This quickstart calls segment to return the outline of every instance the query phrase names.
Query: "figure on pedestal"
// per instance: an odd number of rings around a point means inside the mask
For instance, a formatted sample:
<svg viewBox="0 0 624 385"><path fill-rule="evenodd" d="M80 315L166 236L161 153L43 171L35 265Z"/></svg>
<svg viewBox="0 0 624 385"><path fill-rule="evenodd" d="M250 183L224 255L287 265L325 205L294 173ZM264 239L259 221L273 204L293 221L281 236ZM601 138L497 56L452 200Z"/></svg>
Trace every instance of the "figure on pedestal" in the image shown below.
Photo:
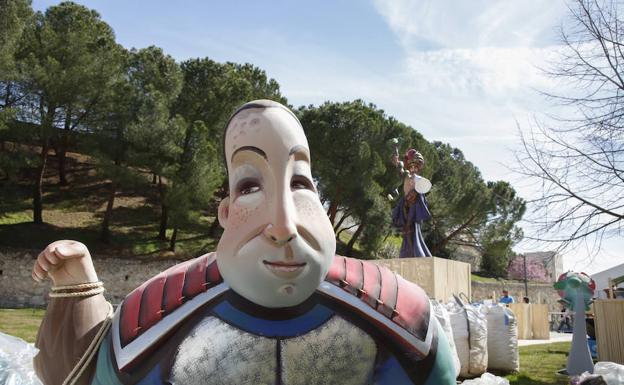
<svg viewBox="0 0 624 385"><path fill-rule="evenodd" d="M86 246L76 241L59 241L51 244L38 256L32 275L38 281L50 275L54 285L49 306L38 336L39 355L34 359L37 372L46 383L115 384L410 384L447 385L456 383L448 340L432 313L427 296L418 286L371 262L335 256L335 236L313 182L307 138L296 116L281 104L261 99L241 106L227 123L224 140L230 195L219 204L218 220L225 230L214 252L180 264L152 278L128 295L112 316Z"/></svg>
<svg viewBox="0 0 624 385"><path fill-rule="evenodd" d="M425 242L421 230L423 222L431 218L425 194L431 189L431 182L420 175L425 165L425 160L421 153L414 149L409 149L406 153L403 161L399 161L398 148L398 141L395 140L394 152L392 162L399 170L403 178L403 194L399 199L392 212L392 224L402 230L403 238L399 258L424 257L431 257L432 255Z"/></svg>
<svg viewBox="0 0 624 385"><path fill-rule="evenodd" d="M561 301L570 309L574 311L574 317L572 345L568 357L566 369L560 373L571 375L579 375L585 372L593 373L594 366L590 350L588 345L585 313L590 310L590 306L593 301L593 297L596 285L593 279L583 272L579 273L570 271L561 274L554 286L561 298Z"/></svg>

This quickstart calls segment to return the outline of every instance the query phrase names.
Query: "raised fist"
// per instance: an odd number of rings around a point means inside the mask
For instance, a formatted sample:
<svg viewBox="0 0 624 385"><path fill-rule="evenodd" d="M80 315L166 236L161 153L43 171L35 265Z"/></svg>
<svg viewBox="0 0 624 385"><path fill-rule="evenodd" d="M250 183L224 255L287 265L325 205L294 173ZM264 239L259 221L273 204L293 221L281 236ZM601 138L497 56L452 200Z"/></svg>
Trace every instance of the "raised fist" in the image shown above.
<svg viewBox="0 0 624 385"><path fill-rule="evenodd" d="M49 244L38 256L33 267L32 276L35 281L42 282L48 275L52 280L54 285L59 286L79 284L93 282L97 282L98 278L89 252L86 246L80 242L69 240L61 240Z"/></svg>

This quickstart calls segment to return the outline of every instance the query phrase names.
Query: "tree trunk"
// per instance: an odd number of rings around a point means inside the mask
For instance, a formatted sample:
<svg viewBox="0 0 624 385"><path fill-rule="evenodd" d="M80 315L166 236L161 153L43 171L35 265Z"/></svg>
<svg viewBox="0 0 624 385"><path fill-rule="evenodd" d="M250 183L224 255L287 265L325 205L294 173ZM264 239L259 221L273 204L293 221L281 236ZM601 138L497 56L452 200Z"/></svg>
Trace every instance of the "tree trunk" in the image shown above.
<svg viewBox="0 0 624 385"><path fill-rule="evenodd" d="M162 177L158 175L158 186L161 203L161 215L160 220L159 233L157 239L163 240L167 240L166 233L168 221L168 210L167 205L163 202L165 202L165 187L162 181Z"/></svg>
<svg viewBox="0 0 624 385"><path fill-rule="evenodd" d="M48 140L44 140L40 155L40 164L37 168L35 179L33 195L33 222L36 224L43 224L42 215L42 187L45 171L48 156L49 148Z"/></svg>
<svg viewBox="0 0 624 385"><path fill-rule="evenodd" d="M161 205L161 213L159 229L159 233L157 237L157 239L162 240L167 240L166 234L168 219L168 211L167 207L163 202Z"/></svg>
<svg viewBox="0 0 624 385"><path fill-rule="evenodd" d="M56 152L56 153L58 160L59 185L64 186L68 185L68 182L66 176L66 149L64 148Z"/></svg>
<svg viewBox="0 0 624 385"><path fill-rule="evenodd" d="M385 243L388 238L392 233L392 232L393 231L389 230L384 237L383 241L381 242L384 243Z"/></svg>
<svg viewBox="0 0 624 385"><path fill-rule="evenodd" d="M152 184L156 185L157 183L157 177L158 177L156 173L153 173L152 176Z"/></svg>
<svg viewBox="0 0 624 385"><path fill-rule="evenodd" d="M68 147L69 142L69 138L71 127L71 107L67 107L65 115L64 129L61 131L56 152L58 160L59 185L63 186L69 185L68 184L66 173L66 155Z"/></svg>
<svg viewBox="0 0 624 385"><path fill-rule="evenodd" d="M346 219L347 218L351 216L345 212L343 212L343 214L341 218L338 222L334 227L334 232L338 231L338 230L342 224Z"/></svg>
<svg viewBox="0 0 624 385"><path fill-rule="evenodd" d="M361 234L366 225L364 222L360 223L360 224L358 228L347 245L346 253L344 253L348 256L352 254L353 247L355 243Z"/></svg>
<svg viewBox="0 0 624 385"><path fill-rule="evenodd" d="M328 214L330 221L333 227L337 213L338 206L337 202L333 201L332 201L328 210Z"/></svg>
<svg viewBox="0 0 624 385"><path fill-rule="evenodd" d="M41 140L42 142L40 158L40 163L36 170L33 197L33 221L35 224L39 224L43 223L42 216L42 186L46 168L50 142L50 134L57 108L52 105L48 105L46 110L46 105L42 99L39 100L39 110L41 118L40 133Z"/></svg>
<svg viewBox="0 0 624 385"><path fill-rule="evenodd" d="M430 251L434 255L438 254L446 245L446 244L472 223L472 221L477 218L477 214L473 214L469 219L458 228L447 236L442 240L431 247Z"/></svg>
<svg viewBox="0 0 624 385"><path fill-rule="evenodd" d="M340 236L342 233L343 232L349 230L354 227L359 225L355 224L341 229L336 233L335 239L336 237L336 240L339 240Z"/></svg>
<svg viewBox="0 0 624 385"><path fill-rule="evenodd" d="M219 204L214 204L216 205L211 205L211 210L210 208L209 215L214 215L214 219L209 229L209 235L213 237L219 236L221 232L220 226L218 218L218 210ZM227 197L229 193L229 183L227 178L225 178L222 183L220 188L215 191L213 198L215 202L219 202Z"/></svg>
<svg viewBox="0 0 624 385"><path fill-rule="evenodd" d="M113 210L116 193L116 187L117 189L116 183L112 180L110 187L109 193L106 210L104 216L101 229L101 238L102 242L106 243L110 243L110 224L112 217Z"/></svg>
<svg viewBox="0 0 624 385"><path fill-rule="evenodd" d="M170 242L169 250L173 252L175 252L176 243L178 230L177 227L174 227L172 235Z"/></svg>
<svg viewBox="0 0 624 385"><path fill-rule="evenodd" d="M209 229L209 232L210 236L214 237L216 236L220 226L218 218L218 214L217 214L211 225Z"/></svg>
<svg viewBox="0 0 624 385"><path fill-rule="evenodd" d="M4 108L7 109L11 107L11 104L10 97L12 89L11 88L12 82L6 82L6 90Z"/></svg>

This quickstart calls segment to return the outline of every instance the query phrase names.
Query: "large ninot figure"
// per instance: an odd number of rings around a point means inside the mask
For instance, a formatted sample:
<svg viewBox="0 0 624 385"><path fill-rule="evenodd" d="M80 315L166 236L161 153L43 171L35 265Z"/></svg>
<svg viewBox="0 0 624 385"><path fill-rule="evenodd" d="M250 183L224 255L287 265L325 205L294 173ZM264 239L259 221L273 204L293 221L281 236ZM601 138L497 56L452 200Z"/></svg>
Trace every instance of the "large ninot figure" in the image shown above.
<svg viewBox="0 0 624 385"><path fill-rule="evenodd" d="M51 300L36 343L42 352L35 358L35 368L45 383L116 384L420 384L440 385L456 384L449 345L430 308L429 300L420 288L388 270L368 262L335 255L335 237L312 180L309 149L303 129L292 111L277 103L261 99L244 105L235 112L226 128L224 143L231 195L220 203L218 216L224 232L214 253L177 265L146 282L126 297L112 317L109 304L105 301L88 250L79 242L61 241L49 245L39 256L32 275L39 281L49 275L54 282Z"/></svg>

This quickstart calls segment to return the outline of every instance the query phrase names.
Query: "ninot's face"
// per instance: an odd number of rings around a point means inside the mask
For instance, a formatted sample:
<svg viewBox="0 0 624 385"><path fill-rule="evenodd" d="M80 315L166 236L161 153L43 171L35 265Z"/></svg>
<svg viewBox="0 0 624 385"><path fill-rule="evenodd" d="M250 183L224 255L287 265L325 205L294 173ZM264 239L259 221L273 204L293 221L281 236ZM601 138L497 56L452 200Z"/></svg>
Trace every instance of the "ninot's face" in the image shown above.
<svg viewBox="0 0 624 385"><path fill-rule="evenodd" d="M424 164L420 162L410 162L408 165L408 171L413 174L419 174L422 170L424 168Z"/></svg>
<svg viewBox="0 0 624 385"><path fill-rule="evenodd" d="M306 300L317 288L324 279L331 265L335 251L335 237L332 226L321 203L312 179L308 144L300 123L285 107L273 102L264 101L261 106L252 105L239 111L231 120L226 131L225 152L229 176L230 196L222 201L219 207L219 219L224 231L217 247L217 262L223 278L235 292L254 303L271 308L294 306Z"/></svg>

